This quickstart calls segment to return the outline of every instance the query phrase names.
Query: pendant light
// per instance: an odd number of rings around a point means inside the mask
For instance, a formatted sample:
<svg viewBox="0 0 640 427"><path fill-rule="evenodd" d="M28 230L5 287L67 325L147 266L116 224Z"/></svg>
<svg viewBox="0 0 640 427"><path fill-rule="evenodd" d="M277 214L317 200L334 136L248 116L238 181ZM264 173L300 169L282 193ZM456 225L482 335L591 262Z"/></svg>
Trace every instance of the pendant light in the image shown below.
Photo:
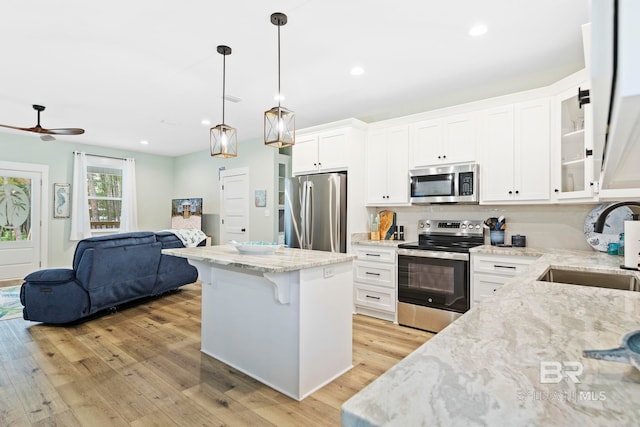
<svg viewBox="0 0 640 427"><path fill-rule="evenodd" d="M219 45L217 48L217 52L223 55L223 71L222 114L222 123L210 129L210 144L211 156L215 157L228 158L237 156L237 134L236 129L225 124L225 94L226 72L226 56L232 54L232 50L229 46Z"/></svg>
<svg viewBox="0 0 640 427"><path fill-rule="evenodd" d="M287 23L287 16L282 13L272 13L270 22L278 27L278 105L272 108L264 113L264 143L275 148L281 148L291 146L295 144L295 116L293 112L281 106L280 102L282 98L280 80L280 27Z"/></svg>

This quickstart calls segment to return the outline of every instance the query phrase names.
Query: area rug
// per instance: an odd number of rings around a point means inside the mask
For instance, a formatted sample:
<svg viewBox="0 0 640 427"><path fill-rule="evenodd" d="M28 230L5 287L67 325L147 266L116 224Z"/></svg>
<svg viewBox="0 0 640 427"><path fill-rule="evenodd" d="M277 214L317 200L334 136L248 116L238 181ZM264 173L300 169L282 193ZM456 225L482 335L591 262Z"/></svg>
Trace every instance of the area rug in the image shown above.
<svg viewBox="0 0 640 427"><path fill-rule="evenodd" d="M20 301L20 285L5 287L0 288L0 320L13 319L13 318L22 317L22 313L23 307Z"/></svg>

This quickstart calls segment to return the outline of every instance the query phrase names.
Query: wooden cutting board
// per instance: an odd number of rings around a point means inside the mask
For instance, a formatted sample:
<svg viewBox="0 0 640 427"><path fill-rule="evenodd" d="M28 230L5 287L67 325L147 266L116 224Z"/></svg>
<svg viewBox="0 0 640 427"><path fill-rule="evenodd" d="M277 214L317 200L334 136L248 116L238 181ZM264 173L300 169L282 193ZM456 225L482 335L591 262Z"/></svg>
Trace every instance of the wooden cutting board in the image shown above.
<svg viewBox="0 0 640 427"><path fill-rule="evenodd" d="M393 240L393 234L395 230L396 220L396 213L392 211L384 210L379 212L380 222L379 226L380 240Z"/></svg>

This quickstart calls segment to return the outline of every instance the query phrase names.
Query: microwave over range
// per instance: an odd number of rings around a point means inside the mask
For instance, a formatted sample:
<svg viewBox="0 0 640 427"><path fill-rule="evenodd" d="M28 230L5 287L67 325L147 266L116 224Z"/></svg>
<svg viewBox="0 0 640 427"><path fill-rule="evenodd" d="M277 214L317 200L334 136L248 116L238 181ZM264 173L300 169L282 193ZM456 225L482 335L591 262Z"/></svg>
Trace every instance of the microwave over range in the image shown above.
<svg viewBox="0 0 640 427"><path fill-rule="evenodd" d="M478 184L479 178L479 167L477 163L464 163L410 170L410 203L415 204L452 203L479 203L479 188Z"/></svg>

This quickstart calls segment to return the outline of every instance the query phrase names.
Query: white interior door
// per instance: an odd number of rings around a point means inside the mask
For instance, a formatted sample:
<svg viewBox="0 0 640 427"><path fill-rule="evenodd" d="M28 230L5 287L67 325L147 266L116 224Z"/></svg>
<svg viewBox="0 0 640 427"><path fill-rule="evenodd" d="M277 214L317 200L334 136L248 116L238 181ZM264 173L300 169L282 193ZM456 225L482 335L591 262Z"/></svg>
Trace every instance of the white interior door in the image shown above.
<svg viewBox="0 0 640 427"><path fill-rule="evenodd" d="M220 240L220 244L225 244L230 240L235 240L239 242L245 242L250 240L249 227L249 172L248 168L240 168L236 169L226 170L220 172L220 219L221 223L220 232L221 236Z"/></svg>
<svg viewBox="0 0 640 427"><path fill-rule="evenodd" d="M46 221L47 217L44 213L49 203L42 203L49 198L46 190L48 166L4 162L0 162L0 280L23 278L28 274L46 266Z"/></svg>

